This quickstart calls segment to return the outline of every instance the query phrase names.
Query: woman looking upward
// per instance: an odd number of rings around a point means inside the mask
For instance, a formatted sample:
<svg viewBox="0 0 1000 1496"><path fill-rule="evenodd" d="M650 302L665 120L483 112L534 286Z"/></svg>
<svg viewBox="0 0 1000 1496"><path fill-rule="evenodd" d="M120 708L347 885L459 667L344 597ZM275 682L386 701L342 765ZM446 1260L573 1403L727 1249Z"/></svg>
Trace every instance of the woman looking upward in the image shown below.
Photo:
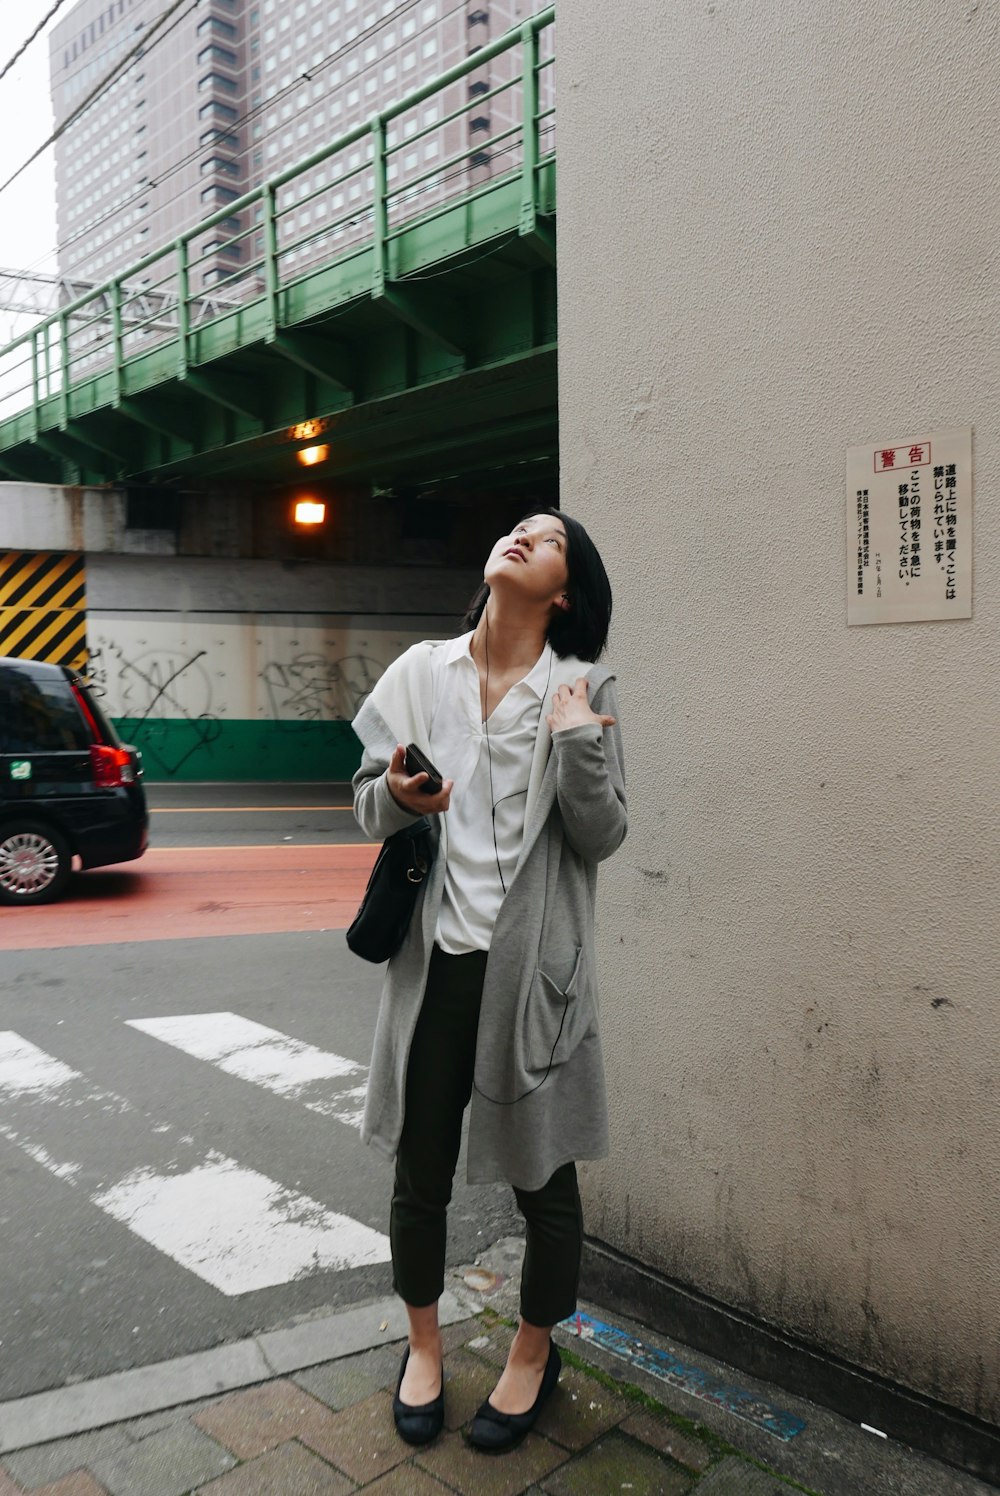
<svg viewBox="0 0 1000 1496"><path fill-rule="evenodd" d="M410 1330L393 1407L397 1430L410 1443L427 1443L443 1425L443 1370L436 1304L444 1285L446 1223L465 1107L470 1104L468 1182L507 1181L527 1223L519 1323L500 1382L471 1422L469 1442L494 1454L513 1447L526 1435L558 1379L560 1360L550 1330L575 1311L583 1228L575 1163L608 1153L608 1129L595 980L594 921L597 864L616 850L627 832L622 757L613 674L597 662L607 640L612 602L605 566L582 524L557 510L532 512L493 546L459 638L413 646L384 674L353 723L365 752L354 782L355 814L366 835L380 840L427 814L437 850L403 946L389 963L376 1031L362 1136L396 1163L390 1230L395 1288L407 1305ZM446 776L438 793L426 794L427 774L407 775L404 744L413 742Z"/></svg>

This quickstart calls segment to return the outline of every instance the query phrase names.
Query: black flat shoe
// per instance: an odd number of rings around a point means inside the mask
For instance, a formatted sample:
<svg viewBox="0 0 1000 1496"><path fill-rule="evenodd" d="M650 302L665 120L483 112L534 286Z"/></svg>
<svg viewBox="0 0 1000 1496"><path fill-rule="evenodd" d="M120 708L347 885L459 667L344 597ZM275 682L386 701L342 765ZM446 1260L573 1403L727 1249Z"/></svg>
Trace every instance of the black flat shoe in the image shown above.
<svg viewBox="0 0 1000 1496"><path fill-rule="evenodd" d="M428 1444L440 1434L444 1421L444 1375L442 1366L442 1386L437 1397L424 1405L414 1406L401 1401L399 1393L409 1357L409 1345L403 1355L392 1407L396 1430L406 1443L418 1446Z"/></svg>
<svg viewBox="0 0 1000 1496"><path fill-rule="evenodd" d="M519 1445L534 1425L543 1407L557 1384L561 1368L561 1357L555 1344L550 1342L549 1353L538 1394L531 1408L520 1414L505 1414L495 1409L488 1399L480 1406L468 1431L468 1442L480 1451L494 1454L505 1453Z"/></svg>

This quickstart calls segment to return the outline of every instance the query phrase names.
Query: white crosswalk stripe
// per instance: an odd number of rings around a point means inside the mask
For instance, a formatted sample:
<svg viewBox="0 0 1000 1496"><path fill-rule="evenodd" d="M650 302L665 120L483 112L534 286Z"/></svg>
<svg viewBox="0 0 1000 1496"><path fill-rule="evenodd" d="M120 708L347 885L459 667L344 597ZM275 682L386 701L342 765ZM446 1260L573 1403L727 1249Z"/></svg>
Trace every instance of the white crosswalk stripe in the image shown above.
<svg viewBox="0 0 1000 1496"><path fill-rule="evenodd" d="M360 1129L363 1110L366 1067L228 1011L126 1021L128 1025L199 1059L212 1063L222 1070L277 1094L296 1100L314 1112Z"/></svg>
<svg viewBox="0 0 1000 1496"><path fill-rule="evenodd" d="M64 1183L84 1190L93 1205L229 1297L292 1281L322 1270L339 1270L387 1262L391 1256L387 1236L211 1148L202 1148L171 1125L149 1116L125 1097L95 1085L82 1074L13 1031L0 1032L0 1134ZM213 1059L220 1067L343 1121L357 1108L360 1066L227 1013L225 1025L216 1025ZM112 1182L103 1177L103 1159L123 1155L150 1160ZM181 1019L171 1042L184 1034L195 1044L191 1019ZM201 1057L208 1058L209 1028L201 1032ZM132 1026L171 1024L174 1020L142 1020ZM228 1047L219 1051L222 1031L228 1034ZM67 1109L74 1124L67 1130Z"/></svg>
<svg viewBox="0 0 1000 1496"><path fill-rule="evenodd" d="M140 1168L94 1198L94 1203L145 1239L230 1297L283 1283L322 1269L340 1270L390 1260L388 1238L343 1214L328 1210L304 1194L290 1190L212 1150L198 1165L174 1176Z"/></svg>

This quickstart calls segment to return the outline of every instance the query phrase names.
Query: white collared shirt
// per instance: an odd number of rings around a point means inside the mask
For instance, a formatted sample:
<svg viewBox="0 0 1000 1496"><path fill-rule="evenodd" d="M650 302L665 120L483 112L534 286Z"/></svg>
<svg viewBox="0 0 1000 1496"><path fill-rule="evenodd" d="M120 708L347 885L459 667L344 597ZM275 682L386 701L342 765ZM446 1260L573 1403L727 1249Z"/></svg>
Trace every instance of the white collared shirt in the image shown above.
<svg viewBox="0 0 1000 1496"><path fill-rule="evenodd" d="M432 669L433 691L430 739L431 759L444 777L455 781L446 817L447 853L444 894L435 939L450 954L489 949L493 928L505 891L513 877L523 841L525 804L537 731L552 670L553 652L548 642L532 669L507 692L486 723L482 723L479 672L470 652L471 631L436 652Z"/></svg>

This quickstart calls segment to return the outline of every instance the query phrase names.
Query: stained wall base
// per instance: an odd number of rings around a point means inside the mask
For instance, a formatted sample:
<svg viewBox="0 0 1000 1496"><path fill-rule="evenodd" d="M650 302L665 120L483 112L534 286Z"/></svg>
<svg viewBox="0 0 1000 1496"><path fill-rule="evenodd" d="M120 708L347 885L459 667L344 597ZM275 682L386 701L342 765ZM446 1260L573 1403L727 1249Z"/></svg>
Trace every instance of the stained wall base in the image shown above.
<svg viewBox="0 0 1000 1496"><path fill-rule="evenodd" d="M893 1438L953 1464L993 1484L1000 1485L1000 1428L981 1422L956 1409L891 1382L658 1273L593 1238L585 1241L580 1296L649 1325L655 1330L720 1359L730 1365L829 1408L854 1421L875 1426Z"/></svg>

